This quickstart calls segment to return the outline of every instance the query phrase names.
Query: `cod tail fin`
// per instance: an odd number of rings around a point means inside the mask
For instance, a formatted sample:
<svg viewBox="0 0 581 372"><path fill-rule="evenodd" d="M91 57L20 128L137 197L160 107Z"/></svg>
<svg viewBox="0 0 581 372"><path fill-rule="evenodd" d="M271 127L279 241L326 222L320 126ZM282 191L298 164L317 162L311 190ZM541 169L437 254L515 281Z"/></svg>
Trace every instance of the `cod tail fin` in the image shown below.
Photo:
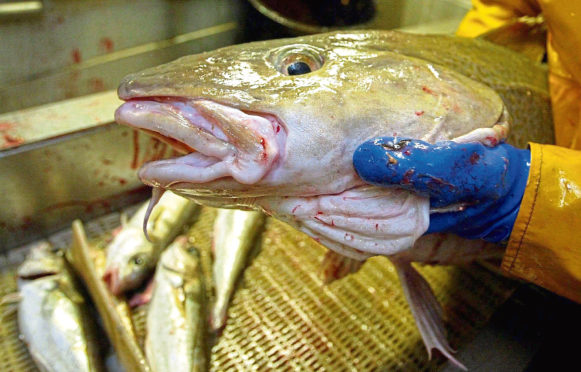
<svg viewBox="0 0 581 372"><path fill-rule="evenodd" d="M468 369L451 354L455 352L450 346L446 338L446 333L444 324L442 319L443 313L442 309L428 283L412 265L409 261L391 259L396 269L406 298L427 350L430 359L433 348L439 351L457 367L463 370Z"/></svg>

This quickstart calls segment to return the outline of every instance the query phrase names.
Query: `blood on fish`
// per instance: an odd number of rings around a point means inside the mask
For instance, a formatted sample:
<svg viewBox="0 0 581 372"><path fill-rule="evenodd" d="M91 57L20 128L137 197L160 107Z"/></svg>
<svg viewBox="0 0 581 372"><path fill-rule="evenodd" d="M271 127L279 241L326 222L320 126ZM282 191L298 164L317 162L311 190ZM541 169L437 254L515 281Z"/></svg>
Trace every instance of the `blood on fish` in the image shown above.
<svg viewBox="0 0 581 372"><path fill-rule="evenodd" d="M498 142L497 138L492 136L488 136L487 135L486 140L488 140L492 146L496 146Z"/></svg>
<svg viewBox="0 0 581 372"><path fill-rule="evenodd" d="M375 230L378 231L378 225L376 222L375 226Z"/></svg>
<svg viewBox="0 0 581 372"><path fill-rule="evenodd" d="M266 160L268 156L266 151L265 140L263 137L261 137L260 142L263 148L263 152L261 153L260 158L262 160Z"/></svg>
<svg viewBox="0 0 581 372"><path fill-rule="evenodd" d="M281 128L280 127L278 124L276 128L276 133L279 133Z"/></svg>
<svg viewBox="0 0 581 372"><path fill-rule="evenodd" d="M295 212L301 205L300 204L298 205L293 208L291 213L294 214Z"/></svg>
<svg viewBox="0 0 581 372"><path fill-rule="evenodd" d="M429 88L425 86L422 86L422 90L427 93L433 95L435 95L435 93Z"/></svg>
<svg viewBox="0 0 581 372"><path fill-rule="evenodd" d="M420 116L422 116L424 113L423 109L422 111L417 111L416 110L415 115Z"/></svg>
<svg viewBox="0 0 581 372"><path fill-rule="evenodd" d="M408 156L412 154L411 153L409 149L408 149L404 151L403 154Z"/></svg>

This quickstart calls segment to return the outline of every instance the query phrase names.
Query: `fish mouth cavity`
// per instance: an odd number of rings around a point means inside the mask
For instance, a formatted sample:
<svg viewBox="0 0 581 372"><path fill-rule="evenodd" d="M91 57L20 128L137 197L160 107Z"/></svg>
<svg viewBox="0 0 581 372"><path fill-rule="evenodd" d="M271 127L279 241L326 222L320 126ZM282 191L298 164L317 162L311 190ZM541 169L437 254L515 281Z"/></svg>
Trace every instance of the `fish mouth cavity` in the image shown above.
<svg viewBox="0 0 581 372"><path fill-rule="evenodd" d="M115 118L118 123L139 129L170 145L184 155L180 157L146 163L138 173L143 182L154 187L169 188L176 184L202 184L230 176L238 183L250 185L257 183L281 163L284 157L287 133L286 127L275 115L245 111L207 99L171 97L132 97L116 110Z"/></svg>

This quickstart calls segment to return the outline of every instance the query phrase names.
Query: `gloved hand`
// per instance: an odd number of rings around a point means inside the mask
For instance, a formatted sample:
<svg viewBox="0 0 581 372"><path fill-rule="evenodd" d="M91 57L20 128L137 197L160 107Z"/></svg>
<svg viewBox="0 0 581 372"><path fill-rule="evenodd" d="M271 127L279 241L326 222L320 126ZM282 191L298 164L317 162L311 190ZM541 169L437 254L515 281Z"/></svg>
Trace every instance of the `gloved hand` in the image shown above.
<svg viewBox="0 0 581 372"><path fill-rule="evenodd" d="M431 206L430 225L426 234L440 232L454 233L469 239L483 239L490 242L504 242L508 240L518 213L528 176L530 165L530 151L515 148L510 145L502 143L495 147L487 147L479 143L457 143L448 141L431 144L418 140L388 137L381 137L366 142L359 146L354 154L353 161L356 171L364 181L379 186L403 188L429 197Z"/></svg>

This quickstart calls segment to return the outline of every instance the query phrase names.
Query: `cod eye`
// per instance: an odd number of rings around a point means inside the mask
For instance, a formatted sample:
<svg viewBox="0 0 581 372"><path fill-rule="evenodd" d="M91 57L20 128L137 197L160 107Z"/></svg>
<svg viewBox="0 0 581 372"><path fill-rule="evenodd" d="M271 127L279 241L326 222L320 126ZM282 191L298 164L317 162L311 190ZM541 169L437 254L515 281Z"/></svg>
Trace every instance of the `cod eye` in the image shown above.
<svg viewBox="0 0 581 372"><path fill-rule="evenodd" d="M314 47L307 45L293 45L281 49L277 49L271 52L270 60L276 69L281 73L288 76L301 75L310 73L319 69L323 66L323 62L322 51Z"/></svg>
<svg viewBox="0 0 581 372"><path fill-rule="evenodd" d="M308 73L312 72L310 66L306 63L301 61L297 61L287 66L287 74L290 75L299 75Z"/></svg>

